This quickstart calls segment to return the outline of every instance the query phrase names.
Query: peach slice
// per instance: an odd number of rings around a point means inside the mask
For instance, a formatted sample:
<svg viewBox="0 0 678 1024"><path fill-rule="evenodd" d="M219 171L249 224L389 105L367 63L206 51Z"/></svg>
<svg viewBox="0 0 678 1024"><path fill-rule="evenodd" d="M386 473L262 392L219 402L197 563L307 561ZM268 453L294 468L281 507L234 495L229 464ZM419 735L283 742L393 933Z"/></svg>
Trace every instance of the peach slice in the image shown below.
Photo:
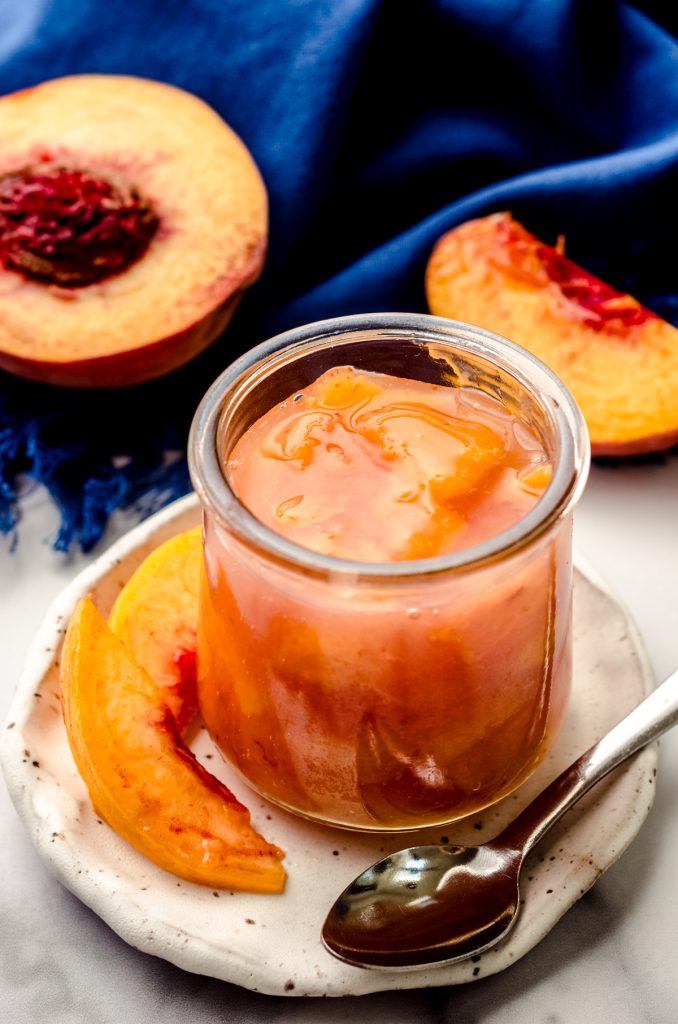
<svg viewBox="0 0 678 1024"><path fill-rule="evenodd" d="M621 456L661 450L678 443L678 331L627 294L622 294L563 256L561 243L555 249L541 242L505 212L462 224L442 237L434 248L425 274L429 307L434 314L465 321L499 333L530 350L558 374L578 401L587 422L594 454Z"/></svg>
<svg viewBox="0 0 678 1024"><path fill-rule="evenodd" d="M197 712L196 665L196 643L201 557L201 528L197 527L171 538L152 552L133 574L120 593L109 616L108 625L123 642L160 690L176 721L179 732L183 733Z"/></svg>
<svg viewBox="0 0 678 1024"><path fill-rule="evenodd" d="M185 91L162 83L124 76L82 75L59 79L0 98L0 367L35 380L70 386L122 386L153 378L178 367L211 343L226 327L242 293L259 276L265 256L267 237L267 196L259 171L244 144L210 106Z"/></svg>
<svg viewBox="0 0 678 1024"><path fill-rule="evenodd" d="M262 893L280 893L284 887L286 874L280 862L283 854L253 829L249 813L225 786L205 770L179 738L174 719L157 688L88 598L79 602L67 630L62 661L62 699L65 724L75 763L87 786L96 812L122 837L160 867L187 880L216 888L239 889Z"/></svg>

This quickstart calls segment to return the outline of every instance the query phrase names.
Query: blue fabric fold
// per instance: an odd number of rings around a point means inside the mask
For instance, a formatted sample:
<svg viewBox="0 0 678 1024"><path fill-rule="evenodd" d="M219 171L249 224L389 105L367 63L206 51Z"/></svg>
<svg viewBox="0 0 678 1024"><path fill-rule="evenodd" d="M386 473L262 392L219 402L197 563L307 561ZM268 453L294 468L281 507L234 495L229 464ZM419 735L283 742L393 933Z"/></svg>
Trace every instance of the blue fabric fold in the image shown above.
<svg viewBox="0 0 678 1024"><path fill-rule="evenodd" d="M195 405L215 375L239 352L278 330L316 319L369 310L426 310L422 276L430 250L441 233L468 218L507 208L547 240L565 234L570 255L678 323L678 291L674 256L678 213L678 15L658 0L624 3L607 0L425 0L409 4L372 0L142 0L114 5L81 0L0 0L0 90L7 93L53 76L82 72L126 73L172 82L206 99L240 133L263 171L271 199L271 242L267 268L222 339L198 360L162 381L110 394L88 394L43 387L0 373L0 531L13 532L18 515L17 483L23 474L45 483L61 512L61 525L54 546L65 551L75 542L86 550L98 543L112 510L135 505L143 515L189 489L184 456L186 434Z"/></svg>

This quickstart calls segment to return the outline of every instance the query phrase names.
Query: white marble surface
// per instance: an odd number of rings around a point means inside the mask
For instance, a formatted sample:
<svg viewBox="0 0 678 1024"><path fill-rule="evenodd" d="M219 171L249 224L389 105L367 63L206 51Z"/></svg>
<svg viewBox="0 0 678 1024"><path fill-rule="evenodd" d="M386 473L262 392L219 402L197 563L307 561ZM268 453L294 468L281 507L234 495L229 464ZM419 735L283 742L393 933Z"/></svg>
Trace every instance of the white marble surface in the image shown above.
<svg viewBox="0 0 678 1024"><path fill-rule="evenodd" d="M662 740L656 803L642 831L624 856L536 949L503 974L462 987L370 996L352 1000L302 1000L259 996L214 980L189 975L127 946L47 874L0 785L0 873L0 1024L135 1024L157 1020L167 1024L205 1024L227 1019L230 1024L289 1022L296 1024L337 1024L349 1018L356 1024L559 1024L674 1024L678 1019L678 885L675 868L678 845L678 731ZM629 606L643 634L658 678L667 675L678 663L678 457L665 464L594 469L578 514L576 544ZM4 718L28 645L50 600L88 560L82 556L65 559L51 552L48 541L57 521L54 512L39 491L27 502L18 550L11 555L5 543L0 551L0 636L3 656L0 677L0 720ZM112 541L131 521L120 519L109 534Z"/></svg>

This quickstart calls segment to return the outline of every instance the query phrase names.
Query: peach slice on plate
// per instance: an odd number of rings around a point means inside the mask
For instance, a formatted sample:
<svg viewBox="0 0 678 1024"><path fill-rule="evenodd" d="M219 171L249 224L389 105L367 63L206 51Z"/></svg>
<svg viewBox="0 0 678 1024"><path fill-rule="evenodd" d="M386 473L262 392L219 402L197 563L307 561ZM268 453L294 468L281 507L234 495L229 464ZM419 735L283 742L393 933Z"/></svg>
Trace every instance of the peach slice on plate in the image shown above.
<svg viewBox="0 0 678 1024"><path fill-rule="evenodd" d="M178 534L158 547L145 559L120 592L108 619L109 627L123 642L160 690L176 721L179 732L183 733L197 712L196 663L196 644L201 558L201 527Z"/></svg>
<svg viewBox="0 0 678 1024"><path fill-rule="evenodd" d="M434 314L465 321L506 336L538 356L560 376L578 402L587 421L593 454L621 456L661 450L678 443L678 330L626 294L622 294L565 257L561 248L544 244L507 213L499 213L458 226L442 237L434 248L425 274L429 307Z"/></svg>
<svg viewBox="0 0 678 1024"><path fill-rule="evenodd" d="M58 79L0 98L0 367L37 381L72 386L121 387L156 377L179 366L210 344L226 327L243 292L258 277L264 261L267 238L267 196L259 171L244 144L216 112L195 96L169 85L128 76L80 75Z"/></svg>
<svg viewBox="0 0 678 1024"><path fill-rule="evenodd" d="M247 810L222 783L208 773L180 739L175 721L158 688L110 628L89 598L79 601L66 633L62 664L62 696L64 720L75 763L88 788L95 810L120 836L162 868L188 880L217 888L240 889L262 893L281 893L287 876L281 864L282 852L254 830Z"/></svg>

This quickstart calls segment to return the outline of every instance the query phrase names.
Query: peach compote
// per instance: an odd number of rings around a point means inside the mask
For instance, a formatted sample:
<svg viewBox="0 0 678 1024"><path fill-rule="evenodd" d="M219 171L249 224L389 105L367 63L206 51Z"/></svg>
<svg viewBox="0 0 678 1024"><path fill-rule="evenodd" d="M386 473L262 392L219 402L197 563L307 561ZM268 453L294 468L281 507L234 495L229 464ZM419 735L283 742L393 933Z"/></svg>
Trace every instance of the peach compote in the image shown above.
<svg viewBox="0 0 678 1024"><path fill-rule="evenodd" d="M499 399L474 387L448 386L338 365L280 401L219 452L223 472L242 505L264 526L323 559L319 570L261 553L206 503L203 577L199 621L198 682L202 713L210 733L233 765L263 794L298 813L329 823L360 829L403 829L455 820L492 803L519 785L542 759L562 721L570 684L571 517L559 519L501 557L447 566L450 555L480 545L515 525L536 505L551 480L551 456L533 428ZM402 566L391 574L369 575L386 564Z"/></svg>
<svg viewBox="0 0 678 1024"><path fill-rule="evenodd" d="M473 389L453 388L345 367L334 367L309 386L273 408L243 435L228 459L228 476L239 498L260 521L296 543L326 554L362 561L394 561L435 557L477 544L517 521L535 504L551 478L550 459L537 438L496 400Z"/></svg>

